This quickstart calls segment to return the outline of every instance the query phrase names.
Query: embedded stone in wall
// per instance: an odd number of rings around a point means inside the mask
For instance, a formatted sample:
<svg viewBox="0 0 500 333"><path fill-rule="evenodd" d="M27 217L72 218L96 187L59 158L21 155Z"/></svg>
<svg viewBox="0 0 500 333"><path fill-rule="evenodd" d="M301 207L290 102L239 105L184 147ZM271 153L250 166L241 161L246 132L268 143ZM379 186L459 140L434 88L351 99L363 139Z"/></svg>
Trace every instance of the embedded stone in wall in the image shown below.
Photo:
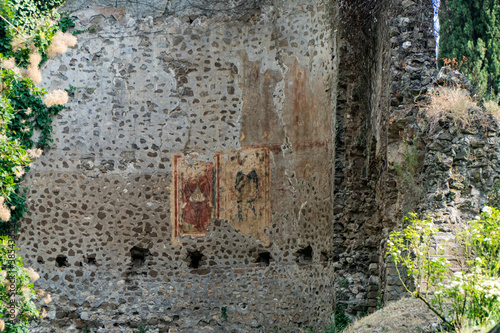
<svg viewBox="0 0 500 333"><path fill-rule="evenodd" d="M223 170L221 173L221 194L220 217L227 220L238 230L247 235L251 235L267 244L270 241L264 231L265 227L269 226L271 210L270 199L270 157L269 148L265 147L246 147L239 151L229 151L224 158L221 158Z"/></svg>

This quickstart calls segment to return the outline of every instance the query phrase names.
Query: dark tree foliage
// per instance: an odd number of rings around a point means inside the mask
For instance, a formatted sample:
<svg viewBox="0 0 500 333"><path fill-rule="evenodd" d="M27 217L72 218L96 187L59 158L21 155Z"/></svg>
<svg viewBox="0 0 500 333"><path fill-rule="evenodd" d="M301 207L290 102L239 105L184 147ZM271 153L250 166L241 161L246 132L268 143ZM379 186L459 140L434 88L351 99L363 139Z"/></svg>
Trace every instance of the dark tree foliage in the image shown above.
<svg viewBox="0 0 500 333"><path fill-rule="evenodd" d="M479 94L489 99L496 99L500 92L500 0L441 0L441 7L439 12L440 24L440 47L439 56L442 65L444 59L456 59L457 63L462 63L459 69L476 85Z"/></svg>

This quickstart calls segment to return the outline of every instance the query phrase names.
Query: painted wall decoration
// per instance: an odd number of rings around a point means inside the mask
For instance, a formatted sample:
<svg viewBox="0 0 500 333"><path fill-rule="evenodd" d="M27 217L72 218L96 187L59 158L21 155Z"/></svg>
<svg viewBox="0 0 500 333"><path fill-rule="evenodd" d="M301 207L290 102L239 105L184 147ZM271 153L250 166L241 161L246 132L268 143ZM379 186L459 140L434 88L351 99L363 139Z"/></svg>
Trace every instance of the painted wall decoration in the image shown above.
<svg viewBox="0 0 500 333"><path fill-rule="evenodd" d="M218 182L218 166L211 162L198 161L195 156L184 157L179 154L175 154L172 159L173 171L172 201L173 233L174 238L179 236L188 235L199 237L205 235L208 226L213 218L217 217L218 211L218 191L214 189Z"/></svg>
<svg viewBox="0 0 500 333"><path fill-rule="evenodd" d="M270 153L268 147L247 147L239 151L230 151L222 158L224 171L221 174L221 189L223 189L220 194L220 218L225 219L237 229L243 233L254 236L268 244L268 238L264 231L265 227L269 226L271 209L270 202Z"/></svg>
<svg viewBox="0 0 500 333"><path fill-rule="evenodd" d="M246 147L241 150L215 154L213 162L197 161L196 155L188 156L177 154L172 157L172 167L173 179L171 201L172 208L173 234L174 239L184 236L200 237L205 235L212 219L217 218L226 220L235 228L245 234L254 236L268 244L268 238L263 229L270 224L270 152L268 147Z"/></svg>

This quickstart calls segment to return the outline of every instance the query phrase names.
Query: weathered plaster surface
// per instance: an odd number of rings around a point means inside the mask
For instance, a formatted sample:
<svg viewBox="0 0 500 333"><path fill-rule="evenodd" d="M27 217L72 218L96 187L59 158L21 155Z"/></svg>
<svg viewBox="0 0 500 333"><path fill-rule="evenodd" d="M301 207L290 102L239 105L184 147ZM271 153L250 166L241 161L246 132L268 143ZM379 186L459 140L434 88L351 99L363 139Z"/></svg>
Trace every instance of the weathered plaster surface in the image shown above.
<svg viewBox="0 0 500 333"><path fill-rule="evenodd" d="M103 332L130 331L132 327L149 326L163 332L265 332L276 326L292 332L307 326L321 326L329 321L334 302L332 252L333 127L336 91L337 61L334 8L321 1L306 5L291 0L235 12L210 13L193 7L186 1L68 1L66 7L80 30L78 46L48 63L44 70L47 89L75 87L68 106L55 121L53 147L35 163L27 181L31 213L24 219L19 244L28 264L42 274L38 285L51 293L55 301L47 306L49 322L44 322L38 330L43 332L97 329ZM216 154L233 154L258 145L268 150L270 211L267 220L233 221L234 214L221 214L221 220L211 219L203 237L184 236L173 239L172 208L173 155L195 156L201 163L211 162ZM233 172L239 171L238 163L227 164ZM244 162L241 171L249 175Z"/></svg>

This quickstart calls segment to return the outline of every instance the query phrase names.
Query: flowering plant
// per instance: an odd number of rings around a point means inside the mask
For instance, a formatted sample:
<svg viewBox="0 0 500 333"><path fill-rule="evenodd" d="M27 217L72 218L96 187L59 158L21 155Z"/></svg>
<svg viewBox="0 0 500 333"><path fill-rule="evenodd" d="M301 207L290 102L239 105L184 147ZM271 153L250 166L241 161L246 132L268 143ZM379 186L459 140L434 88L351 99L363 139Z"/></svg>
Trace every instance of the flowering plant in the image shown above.
<svg viewBox="0 0 500 333"><path fill-rule="evenodd" d="M17 221L21 219L26 209L25 198L20 186L32 160L40 156L51 140L52 117L58 113L68 101L67 91L58 90L51 92L36 86L42 79L40 65L50 58L62 53L76 44L76 38L65 30L70 26L67 15L64 21L55 22L61 17L54 9L66 0L0 0L0 223L0 235L12 235L17 233ZM30 321L41 316L33 301L34 295L32 282L39 277L31 268L25 269L21 258L16 256L15 242L7 236L0 236L0 331L21 333L28 332ZM49 294L42 299L47 303L51 300ZM33 140L36 131L37 143Z"/></svg>
<svg viewBox="0 0 500 333"><path fill-rule="evenodd" d="M33 283L40 277L32 268L24 268L22 258L17 256L15 253L16 248L7 236L2 236L0 239L0 264L2 268L0 272L0 331L11 332L28 332L29 326L29 322L42 316L33 301L36 297ZM51 300L43 298L47 302Z"/></svg>
<svg viewBox="0 0 500 333"><path fill-rule="evenodd" d="M77 42L76 37L66 31L68 23L56 22L61 17L54 9L65 0L37 1L0 0L0 42L0 222L9 222L17 229L17 222L26 210L24 197L20 185L32 159L41 154L41 148L48 147L52 129L52 117L58 113L68 101L67 91L57 90L50 92L36 86L42 79L40 65L52 57L65 52ZM0 225L0 234L7 234L8 226L4 223ZM36 131L37 143L33 140Z"/></svg>
<svg viewBox="0 0 500 333"><path fill-rule="evenodd" d="M401 281L405 289L413 296L422 300L444 323L447 328L454 331L468 326L492 326L499 321L500 317L500 213L496 208L484 207L481 216L469 222L463 230L454 236L462 255L458 258L458 265L452 265L445 255L445 248L450 248L446 242L440 242L437 237L439 230L430 218L425 220L418 220L414 212L404 219L408 226L402 231L395 231L390 234L386 255L390 256L395 265ZM400 269L402 265L406 270L406 274L413 280L413 285L404 282Z"/></svg>

